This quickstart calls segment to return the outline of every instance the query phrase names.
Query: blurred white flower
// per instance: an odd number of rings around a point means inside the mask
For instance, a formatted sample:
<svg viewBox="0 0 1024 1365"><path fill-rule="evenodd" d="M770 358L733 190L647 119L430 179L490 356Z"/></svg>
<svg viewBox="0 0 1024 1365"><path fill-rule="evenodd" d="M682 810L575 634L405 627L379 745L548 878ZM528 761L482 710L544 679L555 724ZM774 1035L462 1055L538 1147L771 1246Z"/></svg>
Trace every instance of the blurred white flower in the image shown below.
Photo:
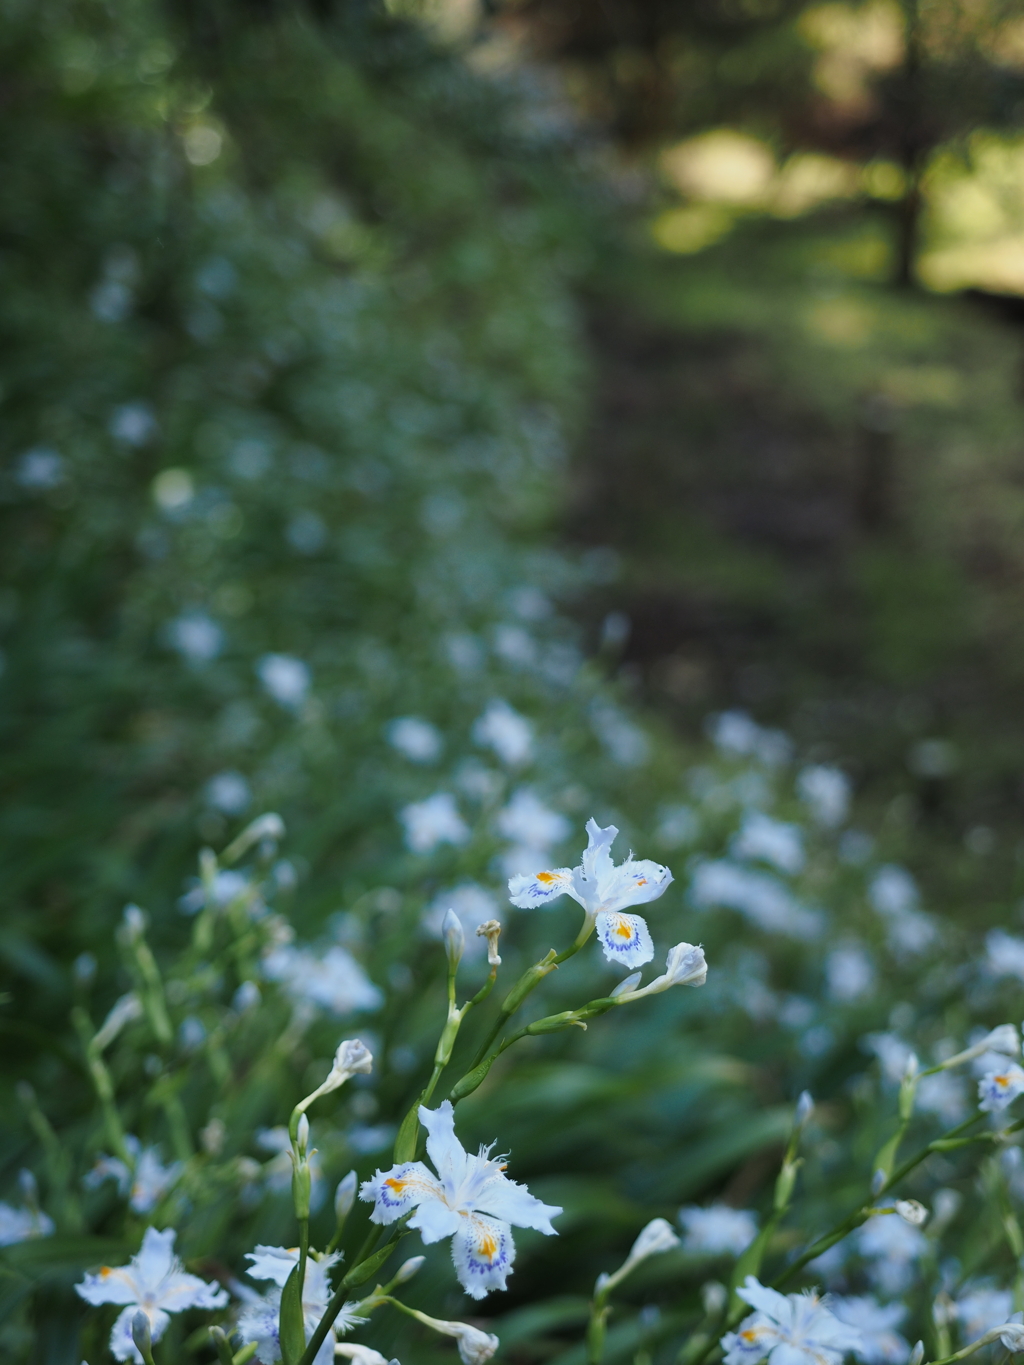
<svg viewBox="0 0 1024 1365"><path fill-rule="evenodd" d="M93 1166L83 1179L84 1188L94 1189L110 1178L115 1180L120 1194L129 1196L129 1205L135 1213L149 1214L176 1183L184 1168L181 1161L164 1166L161 1159L160 1148L156 1145L144 1147L134 1135L128 1134L125 1138L125 1145L132 1159L131 1168L117 1157L100 1154Z"/></svg>
<svg viewBox="0 0 1024 1365"><path fill-rule="evenodd" d="M758 1231L756 1214L719 1203L707 1207L687 1206L679 1211L679 1220L685 1231L683 1249L693 1254L710 1256L725 1255L737 1256L752 1242Z"/></svg>
<svg viewBox="0 0 1024 1365"><path fill-rule="evenodd" d="M257 663L256 671L262 685L269 696L285 708L295 709L301 707L309 692L312 679L309 667L301 660L290 655L271 653L263 656Z"/></svg>
<svg viewBox="0 0 1024 1365"><path fill-rule="evenodd" d="M152 410L147 403L136 401L120 405L114 409L109 424L109 430L114 439L136 448L143 445L155 434L157 424Z"/></svg>
<svg viewBox="0 0 1024 1365"><path fill-rule="evenodd" d="M428 853L443 842L458 846L467 842L470 837L470 830L459 813L454 796L446 792L438 792L423 801L409 804L400 810L399 818L405 828L406 845L415 853Z"/></svg>
<svg viewBox="0 0 1024 1365"><path fill-rule="evenodd" d="M566 839L571 831L571 825L566 817L545 805L530 787L521 787L514 792L509 802L496 816L495 825L501 836L532 850L546 849Z"/></svg>
<svg viewBox="0 0 1024 1365"><path fill-rule="evenodd" d="M474 724L472 732L475 742L494 751L502 762L511 767L522 766L532 758L533 748L533 728L530 722L511 707L506 701L498 699L490 702L484 712Z"/></svg>
<svg viewBox="0 0 1024 1365"><path fill-rule="evenodd" d="M595 700L590 707L591 724L595 734L613 762L624 768L638 767L646 761L649 755L650 745L647 734L619 708L603 700Z"/></svg>
<svg viewBox="0 0 1024 1365"><path fill-rule="evenodd" d="M919 902L919 893L915 880L906 869L894 864L886 864L877 869L868 885L868 898L875 911L885 917L897 916L907 911L917 909Z"/></svg>
<svg viewBox="0 0 1024 1365"><path fill-rule="evenodd" d="M214 775L209 779L204 790L205 800L209 806L228 815L241 815L251 803L252 793L248 783L242 774L234 770L227 770Z"/></svg>
<svg viewBox="0 0 1024 1365"><path fill-rule="evenodd" d="M906 1365L911 1351L909 1342L896 1330L906 1317L906 1306L900 1303L881 1305L871 1295L842 1297L834 1296L829 1298L829 1308L840 1321L858 1330L861 1336L861 1344L854 1348L854 1352L865 1365Z"/></svg>
<svg viewBox="0 0 1024 1365"><path fill-rule="evenodd" d="M383 1001L383 993L369 980L360 964L343 948L334 944L321 955L308 948L283 943L269 952L262 960L262 974L269 980L278 982L296 1003L309 1002L339 1017L352 1013L378 1009Z"/></svg>
<svg viewBox="0 0 1024 1365"><path fill-rule="evenodd" d="M1013 1312L1013 1295L1011 1291L979 1286L962 1294L955 1302L954 1314L962 1329L964 1341L969 1343L1000 1324L1007 1322Z"/></svg>
<svg viewBox="0 0 1024 1365"><path fill-rule="evenodd" d="M377 1351L360 1343L352 1342L337 1342L334 1347L334 1357L341 1359L348 1359L353 1361L355 1365L389 1365L387 1358Z"/></svg>
<svg viewBox="0 0 1024 1365"><path fill-rule="evenodd" d="M785 1295L763 1286L753 1276L747 1275L744 1287L737 1290L738 1295L756 1310L743 1320L737 1330L722 1337L725 1365L751 1365L767 1356L771 1365L840 1365L844 1354L861 1346L860 1333L834 1316L814 1292Z"/></svg>
<svg viewBox="0 0 1024 1365"><path fill-rule="evenodd" d="M257 1356L262 1365L275 1365L281 1358L278 1330L281 1290L299 1260L299 1249L258 1245L253 1253L247 1253L245 1258L252 1263L247 1273L254 1279L272 1282L275 1287L244 1306L238 1322L238 1332L243 1344L257 1342ZM342 1257L334 1252L317 1260L312 1257L307 1258L302 1297L302 1308L305 1336L307 1343L327 1308L332 1292L328 1272ZM313 1365L329 1365L333 1362L337 1337L366 1321L355 1313L356 1302L344 1304L315 1359Z"/></svg>
<svg viewBox="0 0 1024 1365"><path fill-rule="evenodd" d="M733 710L721 713L709 719L706 727L710 737L720 751L729 756L751 757L768 767L778 767L789 761L792 751L792 743L782 731L761 727L745 711Z"/></svg>
<svg viewBox="0 0 1024 1365"><path fill-rule="evenodd" d="M428 1132L426 1148L437 1174L420 1161L402 1163L385 1172L379 1171L361 1186L360 1199L375 1204L370 1221L387 1225L410 1212L409 1226L418 1229L425 1245L452 1237L452 1256L460 1283L471 1298L482 1299L491 1289L504 1289L516 1253L510 1225L535 1229L547 1235L556 1235L550 1220L563 1210L545 1204L505 1176L506 1162L489 1158L490 1146L475 1156L467 1153L455 1134L452 1103L445 1101L434 1111L420 1105L418 1118Z"/></svg>
<svg viewBox="0 0 1024 1365"><path fill-rule="evenodd" d="M251 891L253 896L249 908L252 914L262 902L258 900L257 889L245 874L233 869L222 869L217 872L213 879L210 895L210 903L218 909L223 909L238 898ZM197 882L177 902L179 911L187 915L195 914L207 904L207 889L201 882Z"/></svg>
<svg viewBox="0 0 1024 1365"><path fill-rule="evenodd" d="M189 664L196 666L209 663L219 655L224 645L224 633L208 614L200 610L192 610L184 613L169 624L166 629L167 642L182 655Z"/></svg>
<svg viewBox="0 0 1024 1365"><path fill-rule="evenodd" d="M986 936L986 957L985 966L988 973L995 977L1014 976L1024 982L1024 939L1012 936L999 929L993 929Z"/></svg>
<svg viewBox="0 0 1024 1365"><path fill-rule="evenodd" d="M827 956L825 962L826 983L830 998L839 1002L849 1002L861 998L872 990L875 980L875 969L870 955L862 946L855 944L846 944L833 949Z"/></svg>
<svg viewBox="0 0 1024 1365"><path fill-rule="evenodd" d="M821 918L816 912L801 904L783 884L770 874L745 868L724 860L702 860L694 866L689 894L690 900L699 909L723 906L742 912L762 930L805 938L817 938L821 931Z"/></svg>
<svg viewBox="0 0 1024 1365"><path fill-rule="evenodd" d="M791 874L801 872L805 862L802 830L797 825L776 820L760 811L750 811L744 817L741 827L732 840L730 852L733 857L767 862L781 871Z"/></svg>
<svg viewBox="0 0 1024 1365"><path fill-rule="evenodd" d="M799 773L796 784L798 794L809 810L815 822L827 828L834 828L843 823L848 813L850 801L850 783L845 774L836 767L824 765L812 765L805 768Z"/></svg>
<svg viewBox="0 0 1024 1365"><path fill-rule="evenodd" d="M17 461L15 467L15 480L21 487L31 491L49 491L59 486L65 479L65 461L54 449L47 447L37 447L24 452Z"/></svg>
<svg viewBox="0 0 1024 1365"><path fill-rule="evenodd" d="M0 1247L9 1246L31 1239L51 1236L54 1231L54 1224L51 1218L39 1209L26 1207L22 1208L15 1207L5 1202L0 1201Z"/></svg>
<svg viewBox="0 0 1024 1365"><path fill-rule="evenodd" d="M894 1297L903 1292L913 1280L913 1264L928 1251L930 1244L925 1234L893 1213L874 1214L856 1233L856 1243L859 1254L869 1262L868 1275L872 1282L888 1297ZM895 1204L889 1203L879 1207L893 1209Z"/></svg>
<svg viewBox="0 0 1024 1365"><path fill-rule="evenodd" d="M497 898L477 883L467 882L437 894L423 914L422 925L432 937L441 939L444 916L449 908L453 910L461 922L466 939L466 956L469 961L482 956L486 948L485 939L476 935L476 928L483 922L494 918L498 910Z"/></svg>
<svg viewBox="0 0 1024 1365"><path fill-rule="evenodd" d="M657 830L657 838L669 848L676 848L693 842L699 833L700 823L696 812L691 805L676 805L663 808Z"/></svg>
<svg viewBox="0 0 1024 1365"><path fill-rule="evenodd" d="M531 668L537 663L538 653L537 642L529 631L518 625L506 623L497 625L494 632L494 653L514 668Z"/></svg>
<svg viewBox="0 0 1024 1365"><path fill-rule="evenodd" d="M225 1290L184 1272L173 1251L176 1232L172 1229L161 1231L149 1226L144 1233L141 1249L125 1267L105 1267L95 1273L88 1273L74 1289L90 1305L113 1304L124 1306L111 1331L110 1349L116 1360L143 1363L132 1338L131 1322L140 1309L148 1317L152 1341L160 1340L169 1324L169 1315L189 1308L216 1309L227 1305L228 1295Z"/></svg>
<svg viewBox="0 0 1024 1365"><path fill-rule="evenodd" d="M864 1036L861 1040L861 1046L863 1050L874 1054L880 1062L882 1073L887 1081L898 1084L902 1080L913 1049L895 1034L890 1032L875 1032Z"/></svg>
<svg viewBox="0 0 1024 1365"><path fill-rule="evenodd" d="M395 719L387 726L387 738L389 743L411 761L420 764L429 764L435 762L440 755L443 747L442 737L438 729L429 722L418 717L408 716Z"/></svg>
<svg viewBox="0 0 1024 1365"><path fill-rule="evenodd" d="M967 1106L964 1085L961 1079L947 1072L943 1071L932 1075L922 1077L917 1086L915 1106L919 1112L935 1114L947 1126L952 1126L962 1121L967 1116Z"/></svg>
<svg viewBox="0 0 1024 1365"><path fill-rule="evenodd" d="M1011 1064L986 1074L978 1082L979 1109L989 1112L1000 1112L1007 1108L1020 1094L1024 1093L1024 1070L1018 1064Z"/></svg>
<svg viewBox="0 0 1024 1365"><path fill-rule="evenodd" d="M660 897L673 879L669 869L648 860L634 860L631 856L618 866L612 863L610 849L618 833L616 826L601 827L591 818L586 825L588 844L583 853L581 864L573 869L563 868L513 876L509 882L509 897L513 905L526 909L546 904L566 893L583 907L589 920L593 921L607 960L631 967L641 966L653 957L654 950L646 923L642 917L623 913L627 907L650 902Z"/></svg>

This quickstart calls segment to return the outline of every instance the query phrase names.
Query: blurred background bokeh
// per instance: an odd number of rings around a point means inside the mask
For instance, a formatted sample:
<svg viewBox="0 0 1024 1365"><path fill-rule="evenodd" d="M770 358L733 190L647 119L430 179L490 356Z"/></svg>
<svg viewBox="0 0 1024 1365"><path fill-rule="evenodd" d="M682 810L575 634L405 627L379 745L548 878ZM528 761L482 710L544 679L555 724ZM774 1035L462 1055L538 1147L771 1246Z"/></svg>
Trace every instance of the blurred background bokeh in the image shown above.
<svg viewBox="0 0 1024 1365"><path fill-rule="evenodd" d="M823 987L823 951L737 938L735 970L767 991L757 1008L724 987L686 1090L669 1052L633 1086L587 1071L537 1073L537 1104L579 1104L558 1139L518 1108L507 1123L539 1171L576 1184L575 1227L612 1198L604 1178L586 1182L571 1135L638 1173L613 1232L629 1241L637 1206L659 1213L648 1173L670 1151L679 1158L669 1197L756 1201L801 1084L842 1094L871 1062L857 1038L919 1008L938 1039L956 973L993 926L1020 930L1024 851L1024 21L1014 0L390 0L4 0L0 8L0 757L4 1087L30 1077L68 1126L87 1120L65 1019L74 990L93 990L98 1018L119 992L113 930L128 899L152 913L155 939L175 943L198 847L222 844L258 810L280 810L290 834L278 888L303 936L352 950L380 985L409 993L439 905L458 891L468 919L501 907L503 878L552 851L571 862L587 815L617 822L639 853L671 861L691 912L688 858L721 854L750 810L781 763L849 775L857 839L780 778L783 816L802 810L831 861L808 864L806 897L869 916L865 860L903 874L896 917L942 910L952 926L920 1002L904 998L916 949L888 949L876 924L877 961L853 992ZM78 1365L75 1304L55 1271L54 1309L14 1321L11 1350ZM426 1017L399 1005L384 1033L412 1088ZM524 1360L559 1353L527 1344L561 1317L521 1320ZM33 1139L15 1123L2 1158L12 1179ZM971 980L978 1012L990 1008L999 972ZM395 1093L363 1104L363 1120L401 1114ZM802 1008L820 989L847 1023ZM678 1127L683 1095L706 1106Z"/></svg>

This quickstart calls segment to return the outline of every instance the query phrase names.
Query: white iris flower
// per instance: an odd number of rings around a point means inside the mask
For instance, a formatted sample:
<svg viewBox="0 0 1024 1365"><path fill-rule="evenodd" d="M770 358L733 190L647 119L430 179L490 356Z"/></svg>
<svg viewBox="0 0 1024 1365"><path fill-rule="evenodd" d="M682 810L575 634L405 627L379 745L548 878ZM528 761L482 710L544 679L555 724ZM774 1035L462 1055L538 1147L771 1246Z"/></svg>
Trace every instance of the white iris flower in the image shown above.
<svg viewBox="0 0 1024 1365"><path fill-rule="evenodd" d="M273 1281L275 1288L245 1306L239 1320L238 1331L243 1343L257 1342L257 1356L262 1365L272 1365L281 1359L279 1328L281 1290L299 1259L299 1249L258 1245L253 1253L247 1253L246 1258L252 1263L248 1273L253 1279ZM306 1341L310 1339L326 1310L332 1295L327 1271L341 1259L340 1253L307 1259L302 1302ZM365 1321L354 1313L355 1303L347 1303L342 1308L314 1361L314 1365L332 1365L338 1335Z"/></svg>
<svg viewBox="0 0 1024 1365"><path fill-rule="evenodd" d="M387 1225L415 1208L408 1226L419 1230L426 1245L451 1237L453 1260L460 1283L471 1297L481 1300L491 1289L504 1289L516 1254L510 1225L535 1229L547 1235L556 1235L550 1221L562 1208L545 1204L505 1176L506 1163L500 1158L490 1159L491 1147L481 1147L477 1155L468 1154L454 1133L453 1106L445 1100L437 1110L419 1107L419 1120L427 1130L427 1152L438 1174L419 1161L399 1164L363 1183L359 1198L375 1205L370 1221Z"/></svg>
<svg viewBox="0 0 1024 1365"><path fill-rule="evenodd" d="M590 922L594 923L607 960L634 968L652 960L654 950L647 924L642 917L623 913L627 907L650 902L661 896L673 880L670 869L648 860L634 860L631 855L620 866L613 865L609 848L619 832L615 826L599 827L594 819L587 821L588 845L582 856L581 865L573 869L561 868L510 878L509 895L512 904L525 909L546 904L566 893L583 907Z"/></svg>
<svg viewBox="0 0 1024 1365"><path fill-rule="evenodd" d="M985 1075L978 1083L979 1109L989 1112L999 1112L1007 1108L1011 1102L1024 1092L1024 1070L1018 1064L1011 1064Z"/></svg>
<svg viewBox="0 0 1024 1365"><path fill-rule="evenodd" d="M906 1365L911 1353L910 1343L896 1330L902 1323L907 1313L905 1305L898 1302L881 1305L870 1295L829 1298L829 1308L840 1321L858 1330L863 1338L862 1345L856 1349L856 1356L867 1365Z"/></svg>
<svg viewBox="0 0 1024 1365"><path fill-rule="evenodd" d="M744 1288L737 1290L738 1295L756 1310L739 1325L738 1331L727 1333L722 1339L725 1365L753 1365L767 1356L771 1365L840 1365L844 1353L861 1348L862 1339L859 1331L839 1321L813 1292L785 1295L761 1285L755 1277L747 1275Z"/></svg>
<svg viewBox="0 0 1024 1365"><path fill-rule="evenodd" d="M123 1267L102 1267L98 1272L86 1274L84 1280L75 1286L76 1292L90 1305L115 1304L124 1306L115 1323L110 1338L110 1349L116 1360L143 1363L132 1338L131 1322L140 1309L148 1317L152 1341L159 1340L169 1324L169 1315L190 1308L217 1309L227 1305L228 1295L225 1290L185 1272L173 1252L176 1233L173 1229L159 1230L149 1226L145 1233L140 1251Z"/></svg>

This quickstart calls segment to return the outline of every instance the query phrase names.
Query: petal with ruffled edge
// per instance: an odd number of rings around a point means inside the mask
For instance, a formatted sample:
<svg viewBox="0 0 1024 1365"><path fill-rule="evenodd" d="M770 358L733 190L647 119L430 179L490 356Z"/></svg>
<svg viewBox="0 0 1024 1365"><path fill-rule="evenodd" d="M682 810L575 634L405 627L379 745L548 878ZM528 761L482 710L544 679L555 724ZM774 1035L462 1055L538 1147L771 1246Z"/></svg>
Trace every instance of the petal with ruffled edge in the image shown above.
<svg viewBox="0 0 1024 1365"><path fill-rule="evenodd" d="M616 912L598 914L596 921L596 932L608 961L633 968L643 965L654 957L654 948L646 922L642 917Z"/></svg>
<svg viewBox="0 0 1024 1365"><path fill-rule="evenodd" d="M189 1308L215 1309L226 1305L229 1297L227 1291L217 1285L203 1281L198 1277L180 1270L174 1270L165 1279L160 1289L159 1300L160 1306L171 1312L179 1312Z"/></svg>
<svg viewBox="0 0 1024 1365"><path fill-rule="evenodd" d="M131 1330L132 1319L139 1310L139 1305L131 1305L123 1310L116 1320L112 1330L109 1345L111 1352L118 1361L132 1361L139 1365L143 1365L142 1357L134 1343ZM161 1338L170 1322L169 1314L159 1309L143 1309L149 1318L151 1340L155 1342Z"/></svg>
<svg viewBox="0 0 1024 1365"><path fill-rule="evenodd" d="M279 1286L283 1287L291 1271L298 1262L299 1256L299 1248L285 1248L258 1244L253 1253L247 1253L245 1258L252 1263L247 1272L250 1277L257 1280L270 1280Z"/></svg>
<svg viewBox="0 0 1024 1365"><path fill-rule="evenodd" d="M469 1168L469 1162L466 1151L455 1134L453 1104L446 1099L435 1111L420 1105L418 1112L419 1121L427 1131L426 1151L449 1195L454 1195L465 1179Z"/></svg>
<svg viewBox="0 0 1024 1365"><path fill-rule="evenodd" d="M669 868L649 860L628 859L613 870L613 874L602 888L602 910L613 911L649 902L659 898L673 881L673 876Z"/></svg>
<svg viewBox="0 0 1024 1365"><path fill-rule="evenodd" d="M558 868L532 874L518 874L510 878L508 884L510 902L519 908L528 909L548 904L561 895L567 894L579 901L579 896L574 886L572 869Z"/></svg>
<svg viewBox="0 0 1024 1365"><path fill-rule="evenodd" d="M431 1244L453 1235L462 1227L465 1215L457 1212L441 1199L424 1199L409 1222L408 1226L419 1231L424 1244Z"/></svg>
<svg viewBox="0 0 1024 1365"><path fill-rule="evenodd" d="M363 1183L360 1189L360 1200L376 1204L369 1220L388 1225L425 1200L443 1200L444 1190L441 1183L422 1162L400 1163L384 1173L378 1169L373 1178Z"/></svg>
<svg viewBox="0 0 1024 1365"><path fill-rule="evenodd" d="M474 1299L483 1299L490 1290L504 1289L514 1261L515 1248L510 1229L506 1223L476 1214L469 1214L452 1240L452 1256L459 1281L466 1292Z"/></svg>
<svg viewBox="0 0 1024 1365"><path fill-rule="evenodd" d="M760 1313L767 1315L785 1329L792 1325L792 1306L787 1296L775 1290L762 1285L753 1275L746 1275L744 1286L736 1291L739 1297Z"/></svg>
<svg viewBox="0 0 1024 1365"><path fill-rule="evenodd" d="M562 1212L561 1206L549 1206L531 1194L525 1185L518 1184L502 1175L487 1182L476 1197L475 1209L511 1225L534 1229L548 1235L557 1235L557 1231L552 1225L550 1220Z"/></svg>

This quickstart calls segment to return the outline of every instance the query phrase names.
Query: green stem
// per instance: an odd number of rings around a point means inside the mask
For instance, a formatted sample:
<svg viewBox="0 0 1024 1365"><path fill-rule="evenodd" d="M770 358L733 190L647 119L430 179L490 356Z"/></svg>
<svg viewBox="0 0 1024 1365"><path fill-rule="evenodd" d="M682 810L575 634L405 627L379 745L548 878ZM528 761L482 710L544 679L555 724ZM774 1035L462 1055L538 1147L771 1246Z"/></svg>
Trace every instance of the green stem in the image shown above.
<svg viewBox="0 0 1024 1365"><path fill-rule="evenodd" d="M394 1248L393 1243L407 1232L404 1219L392 1226L391 1233L385 1246L358 1261L343 1279L331 1299L323 1316L312 1334L304 1351L294 1365L311 1365L315 1358L346 1301L346 1290L364 1281L386 1258Z"/></svg>

